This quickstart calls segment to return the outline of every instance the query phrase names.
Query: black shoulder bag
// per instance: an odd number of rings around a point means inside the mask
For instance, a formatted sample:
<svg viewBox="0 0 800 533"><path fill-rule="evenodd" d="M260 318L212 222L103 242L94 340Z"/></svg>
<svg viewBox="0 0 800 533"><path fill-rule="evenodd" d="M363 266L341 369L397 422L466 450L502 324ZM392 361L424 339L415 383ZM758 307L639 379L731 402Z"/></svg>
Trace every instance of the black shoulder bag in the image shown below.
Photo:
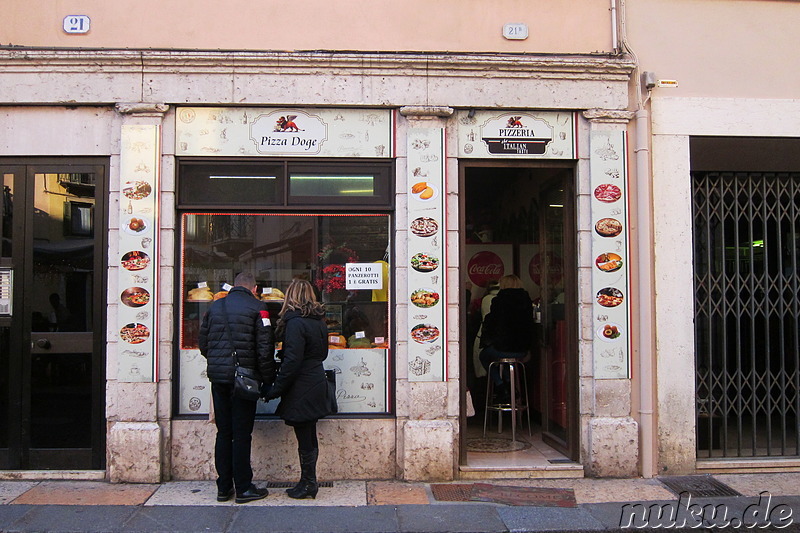
<svg viewBox="0 0 800 533"><path fill-rule="evenodd" d="M232 355L235 367L233 395L238 398L246 400L257 401L260 397L261 386L262 384L254 369L245 368L240 365L237 352L231 335L226 304L224 297L221 304L225 321L226 334L229 342L232 347Z"/></svg>
<svg viewBox="0 0 800 533"><path fill-rule="evenodd" d="M338 403L336 397L336 375L335 370L331 369L329 370L325 370L326 381L329 405L329 407L331 414L338 414Z"/></svg>

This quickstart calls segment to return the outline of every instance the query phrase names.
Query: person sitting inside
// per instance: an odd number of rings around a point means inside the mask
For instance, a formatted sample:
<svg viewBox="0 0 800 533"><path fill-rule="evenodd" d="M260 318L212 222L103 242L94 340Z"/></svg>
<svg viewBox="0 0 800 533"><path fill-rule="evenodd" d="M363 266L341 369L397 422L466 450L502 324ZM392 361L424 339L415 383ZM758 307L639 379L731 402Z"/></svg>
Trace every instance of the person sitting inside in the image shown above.
<svg viewBox="0 0 800 533"><path fill-rule="evenodd" d="M484 319L480 341L482 348L480 355L480 360L484 368L488 370L490 363L502 359L524 359L532 347L534 327L533 304L519 277L515 275L505 275L499 281L499 292L491 301L490 311ZM489 379L493 380L495 389L500 391L499 395L501 403L510 396L510 386L495 367Z"/></svg>

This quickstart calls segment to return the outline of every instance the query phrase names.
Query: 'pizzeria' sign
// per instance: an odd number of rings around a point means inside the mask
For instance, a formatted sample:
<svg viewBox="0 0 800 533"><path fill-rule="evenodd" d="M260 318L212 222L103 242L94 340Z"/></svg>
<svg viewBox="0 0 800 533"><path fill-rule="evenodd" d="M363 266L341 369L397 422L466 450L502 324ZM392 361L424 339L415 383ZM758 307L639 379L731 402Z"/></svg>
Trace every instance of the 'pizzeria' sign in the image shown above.
<svg viewBox="0 0 800 533"><path fill-rule="evenodd" d="M458 122L458 136L459 158L481 158L504 157L540 159L575 159L575 121L573 112L547 112L513 111L501 113L494 111L474 111L460 111Z"/></svg>
<svg viewBox="0 0 800 533"><path fill-rule="evenodd" d="M545 153L547 146L553 139L553 128L544 121L529 115L512 115L507 117L501 117L488 121L481 129L481 139L486 145L490 154L518 154L522 155L531 154L540 155Z"/></svg>

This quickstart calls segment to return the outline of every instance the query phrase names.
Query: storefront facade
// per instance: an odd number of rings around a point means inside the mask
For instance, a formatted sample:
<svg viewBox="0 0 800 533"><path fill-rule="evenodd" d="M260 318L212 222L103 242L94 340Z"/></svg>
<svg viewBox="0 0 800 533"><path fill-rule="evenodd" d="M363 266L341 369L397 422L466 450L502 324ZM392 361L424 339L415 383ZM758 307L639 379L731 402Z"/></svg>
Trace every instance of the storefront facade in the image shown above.
<svg viewBox="0 0 800 533"><path fill-rule="evenodd" d="M237 269L254 269L265 301L297 275L317 281L328 304L333 346L328 363L340 368L340 414L320 423L320 476L329 479L450 479L488 474L469 468L463 443L468 347L463 293L468 279L478 291L481 281L469 273L470 261L485 249L471 238L465 190L472 177L496 168L526 168L536 180L558 176L559 214L560 252L536 254L538 238L513 245L504 273L527 273L532 294L551 282L561 289L563 359L553 359L552 392L546 410L553 440L571 465L561 475L625 476L638 474L639 424L633 417L630 308L635 288L626 270L601 271L595 258L613 252L625 266L629 262L627 146L627 89L633 64L619 57L426 56L295 53L282 54L162 52L33 51L23 56L3 53L10 95L4 101L2 155L6 180L12 184L9 168L47 157L63 167L41 172L78 175L68 169L87 156L105 164L106 173L97 181L93 233L105 236L98 249L104 264L98 325L100 371L90 378L102 389L92 397L104 405L94 420L106 429L86 447L105 459L75 466L53 462L48 468L102 470L113 482L213 478L213 427L202 361L192 339L208 296L226 289ZM290 432L265 404L253 435L256 478L291 479L294 453ZM28 304L20 290L19 247L3 261L13 273L14 309L4 320L12 353L39 338L16 311ZM8 435L6 469L33 469L31 441ZM140 77L139 61L147 65L146 100L124 82ZM345 294L319 276L326 268L346 276ZM23 91L24 80L45 71L51 76L45 87ZM562 282L545 275L556 263L569 272ZM98 73L75 75L73 68L99 63ZM17 394L25 398L36 379L32 376ZM245 60L247 73L232 73L230 66ZM26 180L14 177L14 200ZM618 329L613 339L602 334L608 325ZM21 344L13 344L12 328L19 328ZM292 89L275 90L291 77ZM16 371L30 376L30 369L20 364Z"/></svg>

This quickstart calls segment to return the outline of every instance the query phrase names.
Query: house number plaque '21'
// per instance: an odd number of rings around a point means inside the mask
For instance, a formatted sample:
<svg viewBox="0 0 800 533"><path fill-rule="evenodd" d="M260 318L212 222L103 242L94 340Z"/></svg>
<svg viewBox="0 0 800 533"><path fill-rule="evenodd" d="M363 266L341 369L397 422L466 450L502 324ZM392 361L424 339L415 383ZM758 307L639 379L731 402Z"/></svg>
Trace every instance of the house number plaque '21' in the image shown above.
<svg viewBox="0 0 800 533"><path fill-rule="evenodd" d="M84 34L89 32L90 26L90 18L85 15L67 15L63 21L63 30L69 34Z"/></svg>

